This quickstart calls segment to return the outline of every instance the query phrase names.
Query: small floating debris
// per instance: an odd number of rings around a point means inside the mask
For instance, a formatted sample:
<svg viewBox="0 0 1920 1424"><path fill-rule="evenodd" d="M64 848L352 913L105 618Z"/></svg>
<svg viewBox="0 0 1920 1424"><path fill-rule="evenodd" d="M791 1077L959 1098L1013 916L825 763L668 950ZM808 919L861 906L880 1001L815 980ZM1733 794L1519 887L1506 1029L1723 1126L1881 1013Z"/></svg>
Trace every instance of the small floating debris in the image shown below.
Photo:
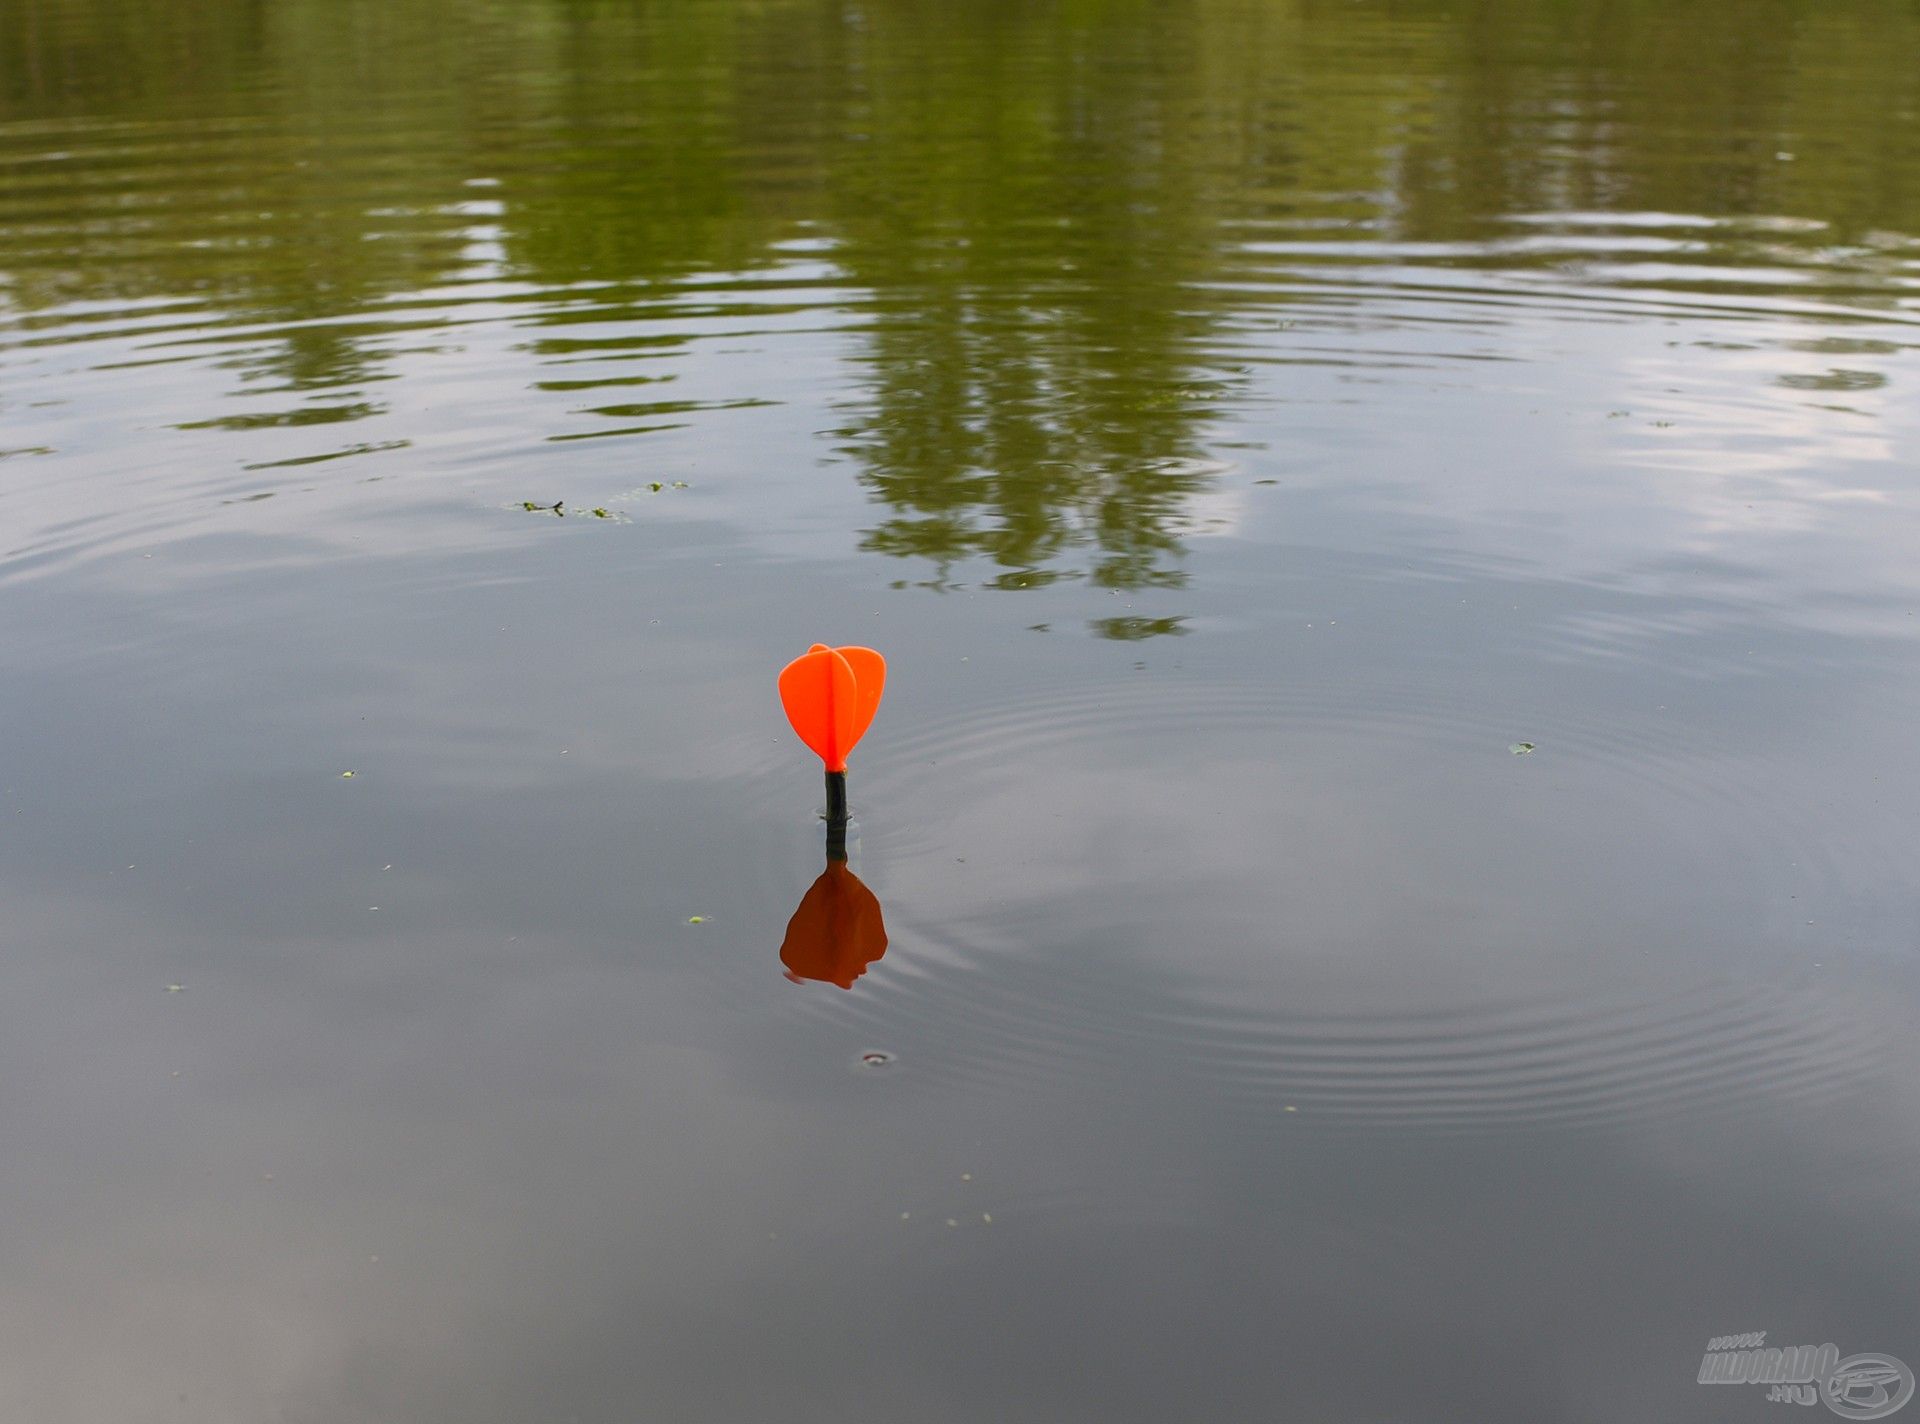
<svg viewBox="0 0 1920 1424"><path fill-rule="evenodd" d="M346 770L340 773L341 779L351 779L358 774L353 770Z"/></svg>
<svg viewBox="0 0 1920 1424"><path fill-rule="evenodd" d="M892 1066L896 1061L894 1054L882 1050L868 1050L860 1053L858 1061L862 1067L871 1068L884 1068Z"/></svg>
<svg viewBox="0 0 1920 1424"><path fill-rule="evenodd" d="M567 518L568 511L565 500L560 500L550 504L529 500L522 500L519 507L525 512L547 514L560 518ZM583 509L576 508L573 512L577 517L607 520L614 520L620 517L604 505Z"/></svg>
<svg viewBox="0 0 1920 1424"><path fill-rule="evenodd" d="M1536 750L1536 745L1530 742L1521 741L1510 744L1509 749L1511 754L1518 756L1530 754Z"/></svg>
<svg viewBox="0 0 1920 1424"><path fill-rule="evenodd" d="M703 915L694 915L689 917L687 923L695 926L700 925L706 922L707 917Z"/></svg>
<svg viewBox="0 0 1920 1424"><path fill-rule="evenodd" d="M184 991L184 985L176 983L168 983L165 987L167 993L179 993Z"/></svg>

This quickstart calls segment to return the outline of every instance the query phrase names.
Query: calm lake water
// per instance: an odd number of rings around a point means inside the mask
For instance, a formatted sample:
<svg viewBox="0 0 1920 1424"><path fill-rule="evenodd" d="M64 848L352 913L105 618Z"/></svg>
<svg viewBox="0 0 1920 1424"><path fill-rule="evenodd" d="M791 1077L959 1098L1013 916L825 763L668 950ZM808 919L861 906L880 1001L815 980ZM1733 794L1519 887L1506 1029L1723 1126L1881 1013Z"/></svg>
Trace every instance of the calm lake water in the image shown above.
<svg viewBox="0 0 1920 1424"><path fill-rule="evenodd" d="M1920 1357L1920 28L1900 0L619 0L15 0L0 11L0 894L7 905L0 1055L0 1416L40 1424L611 1424L615 1421L1760 1421L1767 1387L1695 1382L1712 1336ZM855 859L823 889L819 768L783 723L772 679L815 639L880 648L892 686L854 765ZM811 914L838 896L866 917L827 944Z"/></svg>

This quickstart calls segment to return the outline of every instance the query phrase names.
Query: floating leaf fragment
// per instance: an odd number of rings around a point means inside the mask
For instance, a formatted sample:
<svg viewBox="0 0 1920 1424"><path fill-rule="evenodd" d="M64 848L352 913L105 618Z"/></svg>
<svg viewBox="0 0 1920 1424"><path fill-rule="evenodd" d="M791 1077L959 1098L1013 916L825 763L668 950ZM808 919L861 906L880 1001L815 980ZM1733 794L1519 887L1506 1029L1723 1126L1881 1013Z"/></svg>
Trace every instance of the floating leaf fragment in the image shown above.
<svg viewBox="0 0 1920 1424"><path fill-rule="evenodd" d="M1531 754L1536 748L1534 743L1523 741L1511 743L1509 749L1510 753L1517 756Z"/></svg>

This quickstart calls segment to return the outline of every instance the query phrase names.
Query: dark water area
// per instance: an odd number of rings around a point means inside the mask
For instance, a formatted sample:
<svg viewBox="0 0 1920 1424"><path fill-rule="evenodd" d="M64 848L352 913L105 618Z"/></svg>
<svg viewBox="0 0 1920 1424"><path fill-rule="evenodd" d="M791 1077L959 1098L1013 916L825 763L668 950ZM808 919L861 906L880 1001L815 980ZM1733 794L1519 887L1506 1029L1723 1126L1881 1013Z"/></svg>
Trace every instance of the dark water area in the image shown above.
<svg viewBox="0 0 1920 1424"><path fill-rule="evenodd" d="M466 0L19 0L0 8L0 890L6 908L0 1034L0 1418L48 1424L505 1424L608 1421L1759 1420L1769 1386L1697 1383L1709 1339L1739 1332L1920 1363L1920 400L1920 10L1899 0L1163 0ZM819 768L781 720L773 676L813 641L872 644L890 659L888 699L852 763L853 859L823 877Z"/></svg>

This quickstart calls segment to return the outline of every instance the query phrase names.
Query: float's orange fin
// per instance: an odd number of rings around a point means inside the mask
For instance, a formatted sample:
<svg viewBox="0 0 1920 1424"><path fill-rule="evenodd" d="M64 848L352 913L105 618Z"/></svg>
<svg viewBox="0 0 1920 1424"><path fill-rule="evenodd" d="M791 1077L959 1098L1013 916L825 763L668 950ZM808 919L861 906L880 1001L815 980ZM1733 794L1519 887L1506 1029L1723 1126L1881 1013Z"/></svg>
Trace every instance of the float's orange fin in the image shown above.
<svg viewBox="0 0 1920 1424"><path fill-rule="evenodd" d="M828 772L844 772L847 755L869 727L885 686L885 661L876 651L855 646L837 650L817 643L808 652L788 665L779 675L778 685L783 708L797 735L825 762Z"/></svg>

